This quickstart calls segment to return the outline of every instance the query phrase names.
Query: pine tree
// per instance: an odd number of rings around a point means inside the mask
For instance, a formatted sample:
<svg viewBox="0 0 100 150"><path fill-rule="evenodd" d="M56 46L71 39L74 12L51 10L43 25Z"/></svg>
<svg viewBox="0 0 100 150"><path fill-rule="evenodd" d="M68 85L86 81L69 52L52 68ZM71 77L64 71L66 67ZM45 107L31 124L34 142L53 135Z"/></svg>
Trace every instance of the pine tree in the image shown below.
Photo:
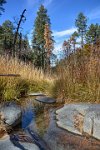
<svg viewBox="0 0 100 150"><path fill-rule="evenodd" d="M4 9L3 6L6 2L6 0L0 0L0 15L1 15L3 11L4 13Z"/></svg>
<svg viewBox="0 0 100 150"><path fill-rule="evenodd" d="M14 33L13 32L14 28L13 24L10 20L6 20L2 25L2 31L3 29L2 33L2 37L1 41L3 44L3 48L5 52L10 53L11 53L11 51L13 43Z"/></svg>
<svg viewBox="0 0 100 150"><path fill-rule="evenodd" d="M76 31L71 35L70 40L70 41L73 46L74 52L75 52L77 42L76 41L76 40L78 37L79 36L77 32Z"/></svg>
<svg viewBox="0 0 100 150"><path fill-rule="evenodd" d="M86 15L85 17L83 13L79 13L79 14L75 22L76 27L78 28L78 32L81 37L81 44L82 48L84 44L84 39L86 31L87 25L87 20Z"/></svg>
<svg viewBox="0 0 100 150"><path fill-rule="evenodd" d="M45 41L44 36L45 24L48 24L49 26L51 25L50 20L50 19L47 14L47 10L45 9L43 5L41 5L38 12L37 11L37 16L35 21L33 34L32 45L34 52L34 62L35 66L40 67L38 68L43 68L44 70L45 66L45 47L44 49Z"/></svg>
<svg viewBox="0 0 100 150"><path fill-rule="evenodd" d="M50 27L47 23L45 26L44 36L45 42L44 49L45 47L45 68L48 73L50 70L50 57L51 57L54 46L54 41L52 35L52 31L51 33Z"/></svg>
<svg viewBox="0 0 100 150"><path fill-rule="evenodd" d="M86 42L90 44L96 44L97 41L100 40L100 25L96 24L91 24L89 27L89 28L86 34Z"/></svg>
<svg viewBox="0 0 100 150"><path fill-rule="evenodd" d="M2 53L3 49L3 32L4 34L2 26L0 26L0 53Z"/></svg>

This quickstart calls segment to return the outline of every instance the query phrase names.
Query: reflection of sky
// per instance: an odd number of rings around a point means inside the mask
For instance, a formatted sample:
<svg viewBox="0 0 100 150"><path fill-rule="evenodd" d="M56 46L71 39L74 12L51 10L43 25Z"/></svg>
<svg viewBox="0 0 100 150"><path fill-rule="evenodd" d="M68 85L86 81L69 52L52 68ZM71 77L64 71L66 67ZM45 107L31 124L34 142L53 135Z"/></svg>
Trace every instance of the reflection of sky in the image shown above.
<svg viewBox="0 0 100 150"><path fill-rule="evenodd" d="M23 129L27 128L32 121L33 121L35 115L35 111L34 113L32 106L29 106L23 111L22 116L22 127Z"/></svg>

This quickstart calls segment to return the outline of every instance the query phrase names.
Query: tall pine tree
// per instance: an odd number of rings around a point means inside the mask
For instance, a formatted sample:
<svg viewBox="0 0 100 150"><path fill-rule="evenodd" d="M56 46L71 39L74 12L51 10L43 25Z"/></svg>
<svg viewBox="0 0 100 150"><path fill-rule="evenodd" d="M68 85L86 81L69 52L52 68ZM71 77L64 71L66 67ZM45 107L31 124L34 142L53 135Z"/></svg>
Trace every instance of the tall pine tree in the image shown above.
<svg viewBox="0 0 100 150"><path fill-rule="evenodd" d="M0 36L0 43L2 43L2 47L3 51L7 53L11 53L12 49L12 47L14 35L13 30L14 32L14 27L13 23L9 20L7 20L2 24L1 28L2 34Z"/></svg>
<svg viewBox="0 0 100 150"><path fill-rule="evenodd" d="M79 14L75 22L76 27L78 28L78 32L81 38L81 45L83 49L84 42L84 38L86 33L87 25L87 20L86 15L85 17L83 13L79 13Z"/></svg>
<svg viewBox="0 0 100 150"><path fill-rule="evenodd" d="M49 16L47 14L47 10L43 7L45 6L41 5L37 13L37 15L34 26L33 36L32 41L32 45L34 52L34 62L35 66L39 67L40 68L45 69L45 49L44 45L45 45L44 33L45 29L45 25L48 24L49 26L51 25Z"/></svg>
<svg viewBox="0 0 100 150"><path fill-rule="evenodd" d="M86 34L86 42L90 44L96 44L97 41L100 40L100 25L98 24L91 24L88 29L87 33Z"/></svg>

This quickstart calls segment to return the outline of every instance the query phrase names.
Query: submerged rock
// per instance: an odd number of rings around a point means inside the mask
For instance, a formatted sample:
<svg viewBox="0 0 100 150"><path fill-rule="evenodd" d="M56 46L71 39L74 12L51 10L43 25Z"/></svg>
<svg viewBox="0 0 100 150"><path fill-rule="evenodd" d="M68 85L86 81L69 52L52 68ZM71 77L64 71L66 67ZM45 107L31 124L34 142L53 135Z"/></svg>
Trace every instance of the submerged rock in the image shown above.
<svg viewBox="0 0 100 150"><path fill-rule="evenodd" d="M1 112L2 112L4 116L5 122L5 124L9 126L10 124L10 126L14 126L18 124L21 120L21 110L20 105L19 107L16 103L10 102L12 103L9 102L7 103L6 103L2 105L1 104L0 111Z"/></svg>
<svg viewBox="0 0 100 150"><path fill-rule="evenodd" d="M55 103L57 101L55 99L50 97L44 96L40 97L42 96L38 97L34 100L36 100L43 103L50 104Z"/></svg>
<svg viewBox="0 0 100 150"><path fill-rule="evenodd" d="M64 107L56 111L57 116L56 114L57 124L58 126L67 130L74 133L81 135L85 134L87 136L92 136L98 139L100 139L100 104L96 105L97 104L84 104L80 103L82 104L65 104Z"/></svg>

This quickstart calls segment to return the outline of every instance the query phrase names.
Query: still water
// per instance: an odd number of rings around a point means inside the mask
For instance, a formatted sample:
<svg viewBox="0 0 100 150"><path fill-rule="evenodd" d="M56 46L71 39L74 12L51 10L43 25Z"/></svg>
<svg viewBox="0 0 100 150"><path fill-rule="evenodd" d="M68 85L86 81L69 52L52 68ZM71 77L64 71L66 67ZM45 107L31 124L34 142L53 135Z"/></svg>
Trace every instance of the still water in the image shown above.
<svg viewBox="0 0 100 150"><path fill-rule="evenodd" d="M16 132L23 130L28 133L28 130L26 129L31 129L33 132L37 134L39 138L38 140L44 141L45 142L47 146L46 150L84 150L100 150L100 141L95 140L97 139L83 137L78 135L74 135L74 134L62 129L57 126L56 121L56 117L55 110L62 106L57 104L43 104L39 102L36 101L34 97L29 97L23 100L22 101L22 110L23 108L22 117L21 126L17 128Z"/></svg>

